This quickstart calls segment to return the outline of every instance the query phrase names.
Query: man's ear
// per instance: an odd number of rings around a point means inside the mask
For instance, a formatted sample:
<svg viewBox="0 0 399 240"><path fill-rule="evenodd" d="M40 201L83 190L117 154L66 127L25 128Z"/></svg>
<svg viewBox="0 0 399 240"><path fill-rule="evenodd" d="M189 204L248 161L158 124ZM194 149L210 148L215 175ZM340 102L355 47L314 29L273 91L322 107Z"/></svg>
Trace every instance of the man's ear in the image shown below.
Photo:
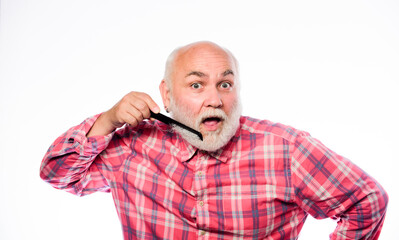
<svg viewBox="0 0 399 240"><path fill-rule="evenodd" d="M159 87L160 93L162 97L163 105L164 103L165 108L168 108L170 103L170 91L168 87L165 79L163 79L160 84Z"/></svg>

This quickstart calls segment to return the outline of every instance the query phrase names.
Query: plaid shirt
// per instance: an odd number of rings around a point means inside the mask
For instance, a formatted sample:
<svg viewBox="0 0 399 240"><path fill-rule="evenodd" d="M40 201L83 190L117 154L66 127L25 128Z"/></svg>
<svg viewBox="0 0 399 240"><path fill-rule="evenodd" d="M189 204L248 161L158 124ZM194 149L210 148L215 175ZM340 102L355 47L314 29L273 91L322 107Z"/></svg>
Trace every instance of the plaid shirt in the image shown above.
<svg viewBox="0 0 399 240"><path fill-rule="evenodd" d="M72 128L56 140L51 146L43 160L41 168L41 177L53 186L81 196L98 191L112 192L125 239L297 239L308 213L318 219L329 217L339 219L336 230L330 235L330 239L377 239L382 227L388 200L386 193L376 181L348 160L328 149L307 133L279 124L242 117L236 134L224 148L214 153L201 151L191 146L166 125L157 121L144 121L134 129L126 126L107 136L86 138L86 134L98 116L95 116Z"/></svg>

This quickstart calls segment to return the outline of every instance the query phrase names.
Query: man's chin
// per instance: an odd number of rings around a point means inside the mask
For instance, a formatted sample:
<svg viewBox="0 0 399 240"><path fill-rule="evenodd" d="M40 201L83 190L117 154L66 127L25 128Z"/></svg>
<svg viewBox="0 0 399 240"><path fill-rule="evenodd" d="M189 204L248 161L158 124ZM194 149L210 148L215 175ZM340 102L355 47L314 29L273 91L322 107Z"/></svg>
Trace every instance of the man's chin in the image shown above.
<svg viewBox="0 0 399 240"><path fill-rule="evenodd" d="M213 131L207 131L200 125L200 131L203 136L202 142L197 136L190 132L184 129L178 127L174 127L174 130L179 133L182 137L184 139L190 144L195 147L201 150L209 152L214 152L224 147L230 140L234 135L238 127L238 120L236 125L234 124L227 126L223 123L220 127Z"/></svg>
<svg viewBox="0 0 399 240"><path fill-rule="evenodd" d="M201 132L203 136L203 140L200 140L197 136L190 132L184 129L178 127L174 127L174 130L180 134L183 139L193 146L201 150L210 152L214 152L220 149L225 146L230 139L222 138L220 135L220 131L210 131L212 132L204 131L206 132L201 131Z"/></svg>

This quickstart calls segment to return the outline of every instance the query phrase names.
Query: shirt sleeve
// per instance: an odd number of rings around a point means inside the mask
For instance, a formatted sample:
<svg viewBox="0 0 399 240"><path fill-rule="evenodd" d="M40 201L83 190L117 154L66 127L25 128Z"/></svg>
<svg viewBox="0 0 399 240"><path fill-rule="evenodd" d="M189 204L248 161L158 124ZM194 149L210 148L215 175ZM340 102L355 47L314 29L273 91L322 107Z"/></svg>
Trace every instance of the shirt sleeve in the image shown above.
<svg viewBox="0 0 399 240"><path fill-rule="evenodd" d="M330 239L378 239L383 223L385 216L388 199L387 193L384 190L373 178L347 159L333 152L308 134L304 133L295 141L291 158L292 182L295 192L296 203L303 209L314 217L319 219L329 217L337 220L337 226L334 232L330 235Z"/></svg>
<svg viewBox="0 0 399 240"><path fill-rule="evenodd" d="M105 177L102 172L100 154L108 145L112 138L113 133L106 136L99 136L87 138L86 135L100 114L86 120L78 126L73 127L55 140L46 153L42 162L40 170L40 177L57 189L62 189L79 196L86 195L98 191L109 192L110 187Z"/></svg>

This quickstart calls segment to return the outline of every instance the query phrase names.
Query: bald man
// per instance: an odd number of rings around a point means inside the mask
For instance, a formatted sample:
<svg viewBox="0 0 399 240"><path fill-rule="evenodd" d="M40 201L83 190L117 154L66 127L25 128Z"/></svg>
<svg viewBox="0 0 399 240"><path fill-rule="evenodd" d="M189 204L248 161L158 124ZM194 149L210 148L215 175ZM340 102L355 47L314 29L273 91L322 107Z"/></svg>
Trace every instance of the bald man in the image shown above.
<svg viewBox="0 0 399 240"><path fill-rule="evenodd" d="M377 239L382 227L388 200L387 194L375 180L347 159L333 152L307 133L285 125L241 116L240 87L238 63L231 52L211 42L197 42L175 49L167 60L164 78L159 87L165 109L176 120L200 132L203 136L203 141L189 131L176 125L169 125L150 118L151 112L160 113L160 108L147 93L131 92L125 96L111 109L88 119L67 131L53 143L43 160L40 177L55 187L82 196L98 191L112 192L125 239L297 239L308 214L316 218L330 218L339 219L336 229L330 235L330 239Z"/></svg>

